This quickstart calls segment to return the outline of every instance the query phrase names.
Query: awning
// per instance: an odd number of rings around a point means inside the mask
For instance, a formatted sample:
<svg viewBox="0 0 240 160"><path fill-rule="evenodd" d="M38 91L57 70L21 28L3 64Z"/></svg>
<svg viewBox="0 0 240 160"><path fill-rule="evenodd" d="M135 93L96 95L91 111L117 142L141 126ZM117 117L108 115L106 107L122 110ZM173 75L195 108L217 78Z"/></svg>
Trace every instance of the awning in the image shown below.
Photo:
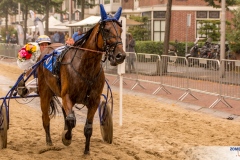
<svg viewBox="0 0 240 160"><path fill-rule="evenodd" d="M84 26L93 25L99 22L101 18L99 17L101 16L91 16L83 20L76 23L69 24L65 25L69 27L80 26Z"/></svg>
<svg viewBox="0 0 240 160"><path fill-rule="evenodd" d="M129 26L142 25L144 25L144 23L135 21L135 20L130 19L126 19L126 25Z"/></svg>
<svg viewBox="0 0 240 160"><path fill-rule="evenodd" d="M69 31L69 28L65 26L49 26L49 30L50 32L59 31ZM28 28L32 30L32 31L36 31L35 30L35 26L29 26ZM36 26L36 28L38 28L38 26Z"/></svg>
<svg viewBox="0 0 240 160"><path fill-rule="evenodd" d="M72 27L77 26L84 26L93 25L99 22L101 18L100 16L91 16L81 21L74 23L70 24L66 24L66 26ZM144 25L144 23L138 22L134 20L130 19L126 19L126 25L128 26L143 25Z"/></svg>

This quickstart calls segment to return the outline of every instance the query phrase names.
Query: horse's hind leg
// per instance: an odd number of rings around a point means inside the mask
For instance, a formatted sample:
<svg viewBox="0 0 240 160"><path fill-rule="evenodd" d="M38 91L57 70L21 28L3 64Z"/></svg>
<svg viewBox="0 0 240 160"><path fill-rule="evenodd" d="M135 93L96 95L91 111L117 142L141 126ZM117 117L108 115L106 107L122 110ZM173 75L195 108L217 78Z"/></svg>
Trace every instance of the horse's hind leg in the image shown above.
<svg viewBox="0 0 240 160"><path fill-rule="evenodd" d="M50 134L50 119L49 115L50 103L52 99L51 91L49 92L44 93L44 97L41 97L40 101L41 105L42 115L43 126L46 134L46 141L47 145L51 146L52 144L52 142Z"/></svg>

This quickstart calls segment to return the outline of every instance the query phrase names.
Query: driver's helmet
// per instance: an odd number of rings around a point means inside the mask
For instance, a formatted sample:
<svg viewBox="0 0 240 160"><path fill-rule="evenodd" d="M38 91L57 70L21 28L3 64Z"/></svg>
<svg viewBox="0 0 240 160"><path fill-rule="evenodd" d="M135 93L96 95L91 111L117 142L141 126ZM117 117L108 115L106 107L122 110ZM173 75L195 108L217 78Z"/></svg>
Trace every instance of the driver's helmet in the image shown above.
<svg viewBox="0 0 240 160"><path fill-rule="evenodd" d="M51 39L46 35L41 35L37 38L36 42L39 44L46 42L50 44L51 44Z"/></svg>

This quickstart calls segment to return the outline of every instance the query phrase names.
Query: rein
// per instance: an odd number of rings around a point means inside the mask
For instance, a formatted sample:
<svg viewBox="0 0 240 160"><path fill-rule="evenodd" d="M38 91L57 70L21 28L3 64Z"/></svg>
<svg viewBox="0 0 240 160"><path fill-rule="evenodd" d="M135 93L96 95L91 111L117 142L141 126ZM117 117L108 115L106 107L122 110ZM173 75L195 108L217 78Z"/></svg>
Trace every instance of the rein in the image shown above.
<svg viewBox="0 0 240 160"><path fill-rule="evenodd" d="M89 49L75 46L68 46L71 48L76 48L76 49L88 51L100 54L106 54L106 52L105 52L94 50Z"/></svg>

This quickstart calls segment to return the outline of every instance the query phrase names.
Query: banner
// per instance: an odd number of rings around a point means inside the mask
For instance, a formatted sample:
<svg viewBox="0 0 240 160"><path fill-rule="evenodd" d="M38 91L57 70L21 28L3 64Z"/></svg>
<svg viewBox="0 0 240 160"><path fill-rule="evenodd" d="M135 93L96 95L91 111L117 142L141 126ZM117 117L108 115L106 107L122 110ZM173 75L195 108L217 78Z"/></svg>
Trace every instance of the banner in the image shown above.
<svg viewBox="0 0 240 160"><path fill-rule="evenodd" d="M31 10L29 11L31 20L34 21L36 17L35 13Z"/></svg>
<svg viewBox="0 0 240 160"><path fill-rule="evenodd" d="M24 45L24 34L23 27L20 25L18 24L16 25L17 29L18 39L18 44L22 46Z"/></svg>
<svg viewBox="0 0 240 160"><path fill-rule="evenodd" d="M38 27L39 33L39 35L44 35L44 29L42 21L40 19L36 21Z"/></svg>
<svg viewBox="0 0 240 160"><path fill-rule="evenodd" d="M31 10L29 11L31 20L34 22L35 28L35 30L36 34L38 30L39 31L39 35L44 35L44 29L42 21L37 17L36 18L36 14Z"/></svg>

